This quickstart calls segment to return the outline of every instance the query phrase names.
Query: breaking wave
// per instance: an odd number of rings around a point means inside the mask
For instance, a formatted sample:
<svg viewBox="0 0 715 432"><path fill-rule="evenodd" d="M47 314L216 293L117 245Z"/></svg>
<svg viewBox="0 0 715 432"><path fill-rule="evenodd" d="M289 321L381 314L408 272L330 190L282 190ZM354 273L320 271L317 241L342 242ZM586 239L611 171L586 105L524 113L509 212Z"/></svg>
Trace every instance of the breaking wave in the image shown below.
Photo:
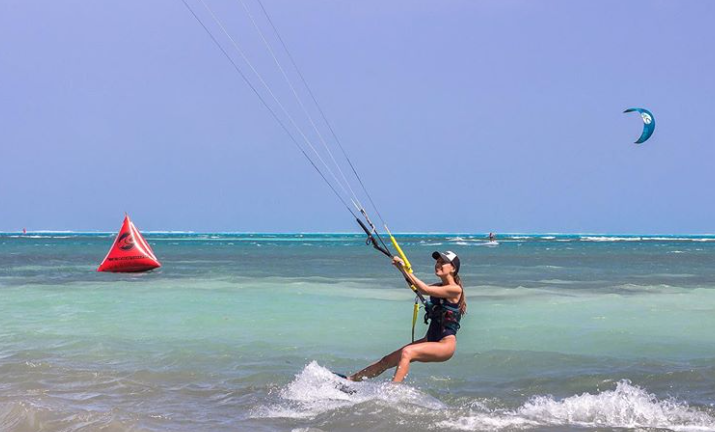
<svg viewBox="0 0 715 432"><path fill-rule="evenodd" d="M289 385L279 391L277 404L259 407L253 411L252 417L277 418L314 418L326 412L348 407L371 401L411 414L416 410L440 410L448 408L442 402L412 387L405 385L395 385L389 382L350 382L336 375L332 372L313 361L302 370Z"/></svg>
<svg viewBox="0 0 715 432"><path fill-rule="evenodd" d="M274 403L257 407L252 411L251 418L314 419L330 412L331 417L350 417L353 410L361 410L367 402L394 412L399 416L407 416L430 429L441 430L487 430L540 429L546 427L618 428L635 429L653 428L680 431L715 431L715 417L710 413L673 398L661 399L626 380L618 382L615 389L592 394L584 393L559 400L549 395L535 395L515 409L507 409L499 402L482 400L460 401L457 406L451 406L409 385L370 381L357 383L346 381L314 361L306 366L291 383L277 391Z"/></svg>
<svg viewBox="0 0 715 432"><path fill-rule="evenodd" d="M715 431L715 418L709 413L690 407L687 403L673 399L660 400L654 395L626 380L619 381L615 389L601 392L596 394L585 393L558 400L550 396L535 396L516 410L488 410L478 404L472 413L454 420L440 421L437 426L450 429L467 430L517 428L522 429L547 426L566 426L600 428L624 428L633 429L654 428L678 431Z"/></svg>

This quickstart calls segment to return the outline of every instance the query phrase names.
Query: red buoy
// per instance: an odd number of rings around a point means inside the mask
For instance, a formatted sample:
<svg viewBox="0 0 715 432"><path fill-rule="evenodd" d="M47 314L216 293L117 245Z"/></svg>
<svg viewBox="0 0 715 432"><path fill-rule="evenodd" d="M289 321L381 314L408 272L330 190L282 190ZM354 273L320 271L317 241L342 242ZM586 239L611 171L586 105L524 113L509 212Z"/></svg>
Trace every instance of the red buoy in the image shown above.
<svg viewBox="0 0 715 432"><path fill-rule="evenodd" d="M97 270L101 272L142 272L157 268L161 266L149 245L126 214L123 224L109 252Z"/></svg>

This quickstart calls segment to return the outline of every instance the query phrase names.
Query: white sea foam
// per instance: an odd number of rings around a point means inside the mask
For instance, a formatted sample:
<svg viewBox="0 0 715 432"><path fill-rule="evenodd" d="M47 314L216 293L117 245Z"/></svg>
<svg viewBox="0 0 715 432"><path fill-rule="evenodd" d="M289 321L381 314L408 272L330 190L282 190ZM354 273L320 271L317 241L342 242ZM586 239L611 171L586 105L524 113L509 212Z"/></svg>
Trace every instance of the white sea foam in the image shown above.
<svg viewBox="0 0 715 432"><path fill-rule="evenodd" d="M675 241L679 242L688 241L702 242L715 241L715 238L709 237L644 237L643 240L660 241Z"/></svg>
<svg viewBox="0 0 715 432"><path fill-rule="evenodd" d="M641 284L627 283L613 286L613 288L621 291L634 292L650 292L667 291L678 290L678 288L672 286L667 284Z"/></svg>
<svg viewBox="0 0 715 432"><path fill-rule="evenodd" d="M22 234L20 235L12 235L7 237L10 238L14 238L35 239L63 239L74 238L77 236L70 236L38 235Z"/></svg>
<svg viewBox="0 0 715 432"><path fill-rule="evenodd" d="M481 241L475 241L470 244L472 246L498 246L499 244L499 242L495 241L483 241L479 240Z"/></svg>
<svg viewBox="0 0 715 432"><path fill-rule="evenodd" d="M494 412L487 412L483 413L474 413L467 416L457 418L453 420L441 421L435 425L441 430L463 430L467 431L484 430L494 431L506 429L524 429L539 426L539 422L514 415L504 414L498 414Z"/></svg>
<svg viewBox="0 0 715 432"><path fill-rule="evenodd" d="M619 237L597 236L585 236L580 238L581 241L602 242L607 242L628 241L640 241L643 239L640 237Z"/></svg>
<svg viewBox="0 0 715 432"><path fill-rule="evenodd" d="M395 385L389 382L351 382L337 376L332 372L313 361L302 370L289 385L280 390L278 403L271 405L258 407L251 412L251 417L268 418L313 418L326 412L371 401L376 402L408 414L423 410L437 410L446 409L445 405L438 400L408 385Z"/></svg>
<svg viewBox="0 0 715 432"><path fill-rule="evenodd" d="M62 233L66 234L71 233L82 233L80 232L68 230L31 230L33 231L28 231L29 234L29 232L36 233L42 233L51 234L55 233L59 234Z"/></svg>
<svg viewBox="0 0 715 432"><path fill-rule="evenodd" d="M453 243L453 244L461 246L498 246L500 242L494 241L485 241L481 239L477 239L479 240L474 240L458 241Z"/></svg>
<svg viewBox="0 0 715 432"><path fill-rule="evenodd" d="M590 235L578 237L580 241L593 242L617 242L621 241L630 242L645 242L649 241L668 242L710 242L715 241L715 238L711 237L674 237L652 236L607 236Z"/></svg>
<svg viewBox="0 0 715 432"><path fill-rule="evenodd" d="M715 431L715 418L707 412L690 407L687 403L672 399L661 400L627 380L617 383L616 389L605 391L595 394L585 393L558 400L550 396L535 396L516 410L497 410L471 413L453 420L438 422L437 427L464 430L476 430L483 429L496 430L508 428L517 428L522 429L543 426L568 426L602 428L659 428L680 431Z"/></svg>
<svg viewBox="0 0 715 432"><path fill-rule="evenodd" d="M430 417L435 429L474 430L528 429L549 426L604 428L659 428L680 431L715 431L715 417L706 411L688 406L686 402L671 398L661 399L626 380L618 382L615 389L603 391L595 394L585 393L558 400L549 395L535 396L516 409L489 409L495 404L486 404L478 400L456 407L449 407L438 400L408 385L394 385L388 382L364 382L356 383L347 381L312 361L295 378L290 384L278 391L276 403L255 408L250 415L255 418L293 418L312 419L328 412L370 402L394 409L405 414Z"/></svg>
<svg viewBox="0 0 715 432"><path fill-rule="evenodd" d="M564 285L575 284L579 282L572 280L552 279L543 279L545 280L540 280L537 282L542 283L556 285Z"/></svg>

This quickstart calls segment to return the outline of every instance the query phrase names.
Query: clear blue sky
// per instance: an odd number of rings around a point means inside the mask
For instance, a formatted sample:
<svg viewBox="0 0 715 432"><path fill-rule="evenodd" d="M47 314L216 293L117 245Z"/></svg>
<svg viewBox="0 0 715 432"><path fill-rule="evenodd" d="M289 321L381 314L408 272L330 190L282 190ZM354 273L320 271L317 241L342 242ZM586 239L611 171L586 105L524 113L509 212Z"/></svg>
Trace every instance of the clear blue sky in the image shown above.
<svg viewBox="0 0 715 432"><path fill-rule="evenodd" d="M715 233L715 150L711 133L715 102L715 1L431 1L263 0L393 230L398 231L479 232L585 232ZM41 229L116 230L126 210L142 230L249 231L355 231L354 222L178 0L66 1L1 0L0 9L0 230ZM263 70L274 70L237 0L208 0ZM642 147L632 144L641 132L639 118L621 112L630 106L648 107L658 121L654 137ZM265 73L270 82L281 83L275 71Z"/></svg>

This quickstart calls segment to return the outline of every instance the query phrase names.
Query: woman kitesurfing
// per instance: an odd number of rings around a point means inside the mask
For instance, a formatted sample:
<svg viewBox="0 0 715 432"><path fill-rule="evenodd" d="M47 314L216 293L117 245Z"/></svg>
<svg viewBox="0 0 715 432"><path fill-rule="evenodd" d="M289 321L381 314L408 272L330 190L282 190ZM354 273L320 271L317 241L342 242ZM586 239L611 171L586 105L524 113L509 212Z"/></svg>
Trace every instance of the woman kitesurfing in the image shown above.
<svg viewBox="0 0 715 432"><path fill-rule="evenodd" d="M412 329L412 343L392 353L373 365L348 378L355 381L379 375L389 368L398 367L393 381L400 382L406 377L410 361L433 362L447 361L454 354L456 347L456 335L461 317L465 312L466 305L459 275L459 258L452 252L436 252L432 255L436 260L435 273L441 281L430 286L413 275L411 264L387 226L358 172L314 95L261 1L255 0L270 31L265 33L245 0L239 2L297 103L301 111L293 114L278 94L251 61L237 39L232 36L222 21L205 0L180 0L241 78L249 87L287 135L289 139L360 226L367 236L367 243L392 260L416 296L413 310ZM426 337L415 341L414 332L420 305L424 306L426 312L425 321L431 323ZM370 218L358 195L366 197L384 227L385 240ZM280 59L282 51L272 48L277 41L295 74L289 74ZM313 104L319 116L315 119L306 105ZM331 150L330 140L337 144L339 151ZM301 93L308 93L310 101L303 101ZM391 252L386 240L391 243L397 255ZM308 123L297 120L302 113ZM300 77L295 84L290 75Z"/></svg>
<svg viewBox="0 0 715 432"><path fill-rule="evenodd" d="M445 362L452 357L456 349L456 334L460 327L460 319L466 312L466 301L461 280L458 274L460 266L460 261L457 255L452 251L441 252L435 251L431 256L436 260L435 267L435 274L441 281L429 286L413 274L404 271L405 263L400 257L393 257L393 264L409 278L409 282L416 288L418 293L430 296L430 300L425 303L426 314L425 321L429 320L429 327L427 333L423 338L413 342L383 357L378 361L352 375L345 377L349 380L357 381L378 376L387 370L396 367L392 382L402 382L409 372L410 363L414 361L423 362Z"/></svg>

